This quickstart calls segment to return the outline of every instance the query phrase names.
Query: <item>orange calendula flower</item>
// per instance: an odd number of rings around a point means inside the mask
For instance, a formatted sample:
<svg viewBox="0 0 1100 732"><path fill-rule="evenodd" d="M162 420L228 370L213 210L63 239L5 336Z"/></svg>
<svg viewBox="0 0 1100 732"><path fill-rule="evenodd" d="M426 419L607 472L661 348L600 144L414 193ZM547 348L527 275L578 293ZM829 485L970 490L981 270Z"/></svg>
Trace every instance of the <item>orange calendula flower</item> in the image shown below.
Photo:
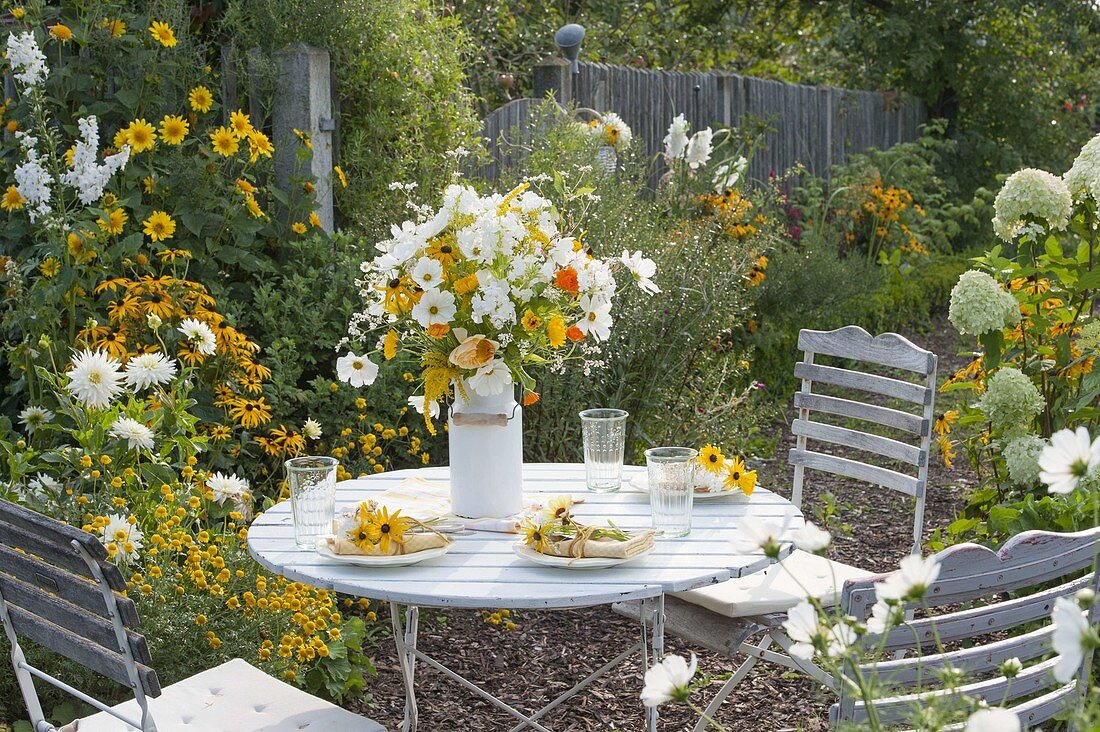
<svg viewBox="0 0 1100 732"><path fill-rule="evenodd" d="M559 316L553 316L547 324L547 333L550 345L554 348L559 348L565 344L567 337L567 331L564 320Z"/></svg>
<svg viewBox="0 0 1100 732"><path fill-rule="evenodd" d="M383 345L383 355L386 360L390 360L395 357L399 344L399 339L395 330L391 329L386 334Z"/></svg>
<svg viewBox="0 0 1100 732"><path fill-rule="evenodd" d="M536 403L540 400L540 395L536 392L529 392L524 395L523 400L523 406L528 406L532 405Z"/></svg>
<svg viewBox="0 0 1100 732"><path fill-rule="evenodd" d="M433 338L441 338L450 332L450 325L442 323L437 323L429 326L427 330L428 335Z"/></svg>
<svg viewBox="0 0 1100 732"><path fill-rule="evenodd" d="M566 335L568 339L574 342L582 342L585 338L585 333L581 329L576 326L570 326L566 332Z"/></svg>
<svg viewBox="0 0 1100 732"><path fill-rule="evenodd" d="M554 284L560 289L574 294L578 292L579 288L577 273L573 267L566 267L556 271Z"/></svg>

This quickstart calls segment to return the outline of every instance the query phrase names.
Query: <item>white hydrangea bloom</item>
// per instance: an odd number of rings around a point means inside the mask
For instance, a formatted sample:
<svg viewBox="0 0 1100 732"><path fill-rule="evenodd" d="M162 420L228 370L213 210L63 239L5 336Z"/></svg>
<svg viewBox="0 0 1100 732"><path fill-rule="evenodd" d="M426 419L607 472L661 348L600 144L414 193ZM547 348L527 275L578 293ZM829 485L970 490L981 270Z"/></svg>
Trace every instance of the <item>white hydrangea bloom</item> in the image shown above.
<svg viewBox="0 0 1100 732"><path fill-rule="evenodd" d="M14 77L27 88L39 85L48 77L49 69L46 63L46 57L40 49L33 32L28 31L17 34L9 33L7 48L7 58L11 65L14 73Z"/></svg>
<svg viewBox="0 0 1100 732"><path fill-rule="evenodd" d="M111 176L125 168L129 160L130 146L125 144L118 153L106 157L101 165L97 162L99 143L98 123L95 116L88 116L78 121L81 138L75 145L72 168L61 176L62 182L76 189L80 201L85 205L89 205L99 200Z"/></svg>
<svg viewBox="0 0 1100 732"><path fill-rule="evenodd" d="M1061 178L1045 171L1032 168L1026 168L1012 174L1005 182L994 203L995 216L993 222L995 232L1001 239L1010 242L1020 235L1028 224L1037 224L1044 230L1062 230L1068 223L1072 208L1072 199L1069 188Z"/></svg>
<svg viewBox="0 0 1100 732"><path fill-rule="evenodd" d="M1063 178L1074 201L1079 202L1090 196L1100 204L1100 134L1085 144L1069 170L1064 174Z"/></svg>
<svg viewBox="0 0 1100 732"><path fill-rule="evenodd" d="M1028 487L1038 484L1041 469L1039 465L1039 458L1048 443L1041 438L1034 435L1027 435L1010 440L1002 450L1002 455L1005 461L1010 481L1016 485Z"/></svg>
<svg viewBox="0 0 1100 732"><path fill-rule="evenodd" d="M961 334L978 336L991 331L998 330L1020 321L1019 307L1014 297L1003 289L989 274L976 270L971 270L962 274L950 293L949 320Z"/></svg>

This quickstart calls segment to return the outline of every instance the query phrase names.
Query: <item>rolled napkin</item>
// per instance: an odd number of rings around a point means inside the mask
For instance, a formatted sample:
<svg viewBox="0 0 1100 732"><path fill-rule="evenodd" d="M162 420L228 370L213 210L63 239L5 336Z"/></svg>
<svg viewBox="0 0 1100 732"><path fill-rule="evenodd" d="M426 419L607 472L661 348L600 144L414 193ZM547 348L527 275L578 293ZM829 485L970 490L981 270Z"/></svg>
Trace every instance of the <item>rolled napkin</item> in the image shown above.
<svg viewBox="0 0 1100 732"><path fill-rule="evenodd" d="M384 556L405 555L442 547L451 543L451 539L432 528L428 523L412 517L401 515L400 509L390 512L388 508L373 501L367 501L351 510L346 510L333 520L333 536L327 539L329 547L338 555Z"/></svg>
<svg viewBox="0 0 1100 732"><path fill-rule="evenodd" d="M628 538L624 540L603 536L598 538L591 535L598 531L597 527L585 526L580 528L575 536L546 542L541 553L555 556L577 558L604 558L627 559L645 552L654 545L655 532L651 530L626 534Z"/></svg>

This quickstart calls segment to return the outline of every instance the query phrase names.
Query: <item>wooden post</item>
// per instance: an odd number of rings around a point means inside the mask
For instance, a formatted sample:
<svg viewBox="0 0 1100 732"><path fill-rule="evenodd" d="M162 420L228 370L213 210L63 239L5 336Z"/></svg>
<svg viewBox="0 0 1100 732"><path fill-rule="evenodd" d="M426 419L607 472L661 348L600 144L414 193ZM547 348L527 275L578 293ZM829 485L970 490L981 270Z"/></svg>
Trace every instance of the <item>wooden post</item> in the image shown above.
<svg viewBox="0 0 1100 732"><path fill-rule="evenodd" d="M550 57L536 64L534 71L534 97L541 100L552 94L559 104L566 105L573 100L573 78L570 63L561 57Z"/></svg>
<svg viewBox="0 0 1100 732"><path fill-rule="evenodd" d="M315 187L314 195L318 204L317 212L323 229L331 234L334 230L332 181L334 120L331 93L331 67L329 53L325 50L297 42L276 53L279 69L273 114L276 183L292 199L302 195L302 185L294 179L312 179ZM300 144L293 130L309 133L312 143L312 160L304 166L296 155Z"/></svg>

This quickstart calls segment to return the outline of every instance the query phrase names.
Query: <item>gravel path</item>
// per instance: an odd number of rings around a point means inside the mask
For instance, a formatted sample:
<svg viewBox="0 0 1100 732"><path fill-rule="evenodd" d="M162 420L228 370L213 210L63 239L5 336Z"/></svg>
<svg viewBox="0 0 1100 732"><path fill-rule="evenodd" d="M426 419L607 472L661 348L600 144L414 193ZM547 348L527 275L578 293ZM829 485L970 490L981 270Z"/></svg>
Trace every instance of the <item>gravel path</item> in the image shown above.
<svg viewBox="0 0 1100 732"><path fill-rule="evenodd" d="M524 711L538 708L637 639L637 624L613 614L607 606L574 611L522 612L514 614L517 630L507 631L486 623L484 614L470 611L422 611L420 645L426 651ZM834 558L878 571L889 571L910 548L911 514L897 509L897 496L843 479L817 474L820 478L807 483L805 505L810 516L822 493L831 492L837 497L840 520L856 528L837 539L832 550ZM732 731L828 730L827 713L832 700L825 690L806 677L760 663L722 707L716 719ZM596 732L644 729L644 718L638 698L641 687L641 670L637 662L625 664L557 711L550 727L557 732ZM510 730L511 718L421 664L417 680L421 729L429 732ZM379 674L367 684L371 697L351 705L391 729L399 729L403 706L402 686L392 642L385 636L373 651ZM950 472L934 456L930 474L925 526L926 535L950 522L965 490L973 484L973 474L961 458ZM943 319L927 333L909 335L913 341L939 354L941 382L961 366L956 335ZM713 675L713 690L744 660L719 657L670 637L666 641L667 653L699 653L700 668ZM776 453L780 458L758 466L768 487L788 496L792 472L784 458L793 441L784 424L776 425L784 433ZM662 707L662 730L689 730L693 722L692 714L684 707ZM698 699L704 703L714 691L699 692Z"/></svg>

